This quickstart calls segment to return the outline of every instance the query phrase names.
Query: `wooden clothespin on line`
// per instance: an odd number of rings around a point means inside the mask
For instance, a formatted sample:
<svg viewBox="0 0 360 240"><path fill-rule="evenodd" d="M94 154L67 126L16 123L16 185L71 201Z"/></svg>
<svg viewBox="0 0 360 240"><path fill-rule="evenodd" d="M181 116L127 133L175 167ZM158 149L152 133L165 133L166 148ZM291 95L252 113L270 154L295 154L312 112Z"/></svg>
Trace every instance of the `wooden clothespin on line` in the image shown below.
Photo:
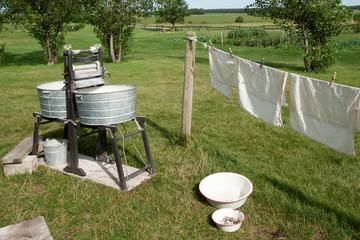
<svg viewBox="0 0 360 240"><path fill-rule="evenodd" d="M336 76L336 72L334 72L333 75L332 80L330 84L330 88L333 88L333 86L335 82Z"/></svg>
<svg viewBox="0 0 360 240"><path fill-rule="evenodd" d="M213 50L215 51L215 49L213 44L210 39L209 42Z"/></svg>
<svg viewBox="0 0 360 240"><path fill-rule="evenodd" d="M264 62L264 58L262 58L262 61L260 65L260 69L262 69Z"/></svg>
<svg viewBox="0 0 360 240"><path fill-rule="evenodd" d="M231 58L233 58L233 55L232 50L233 49L229 48L229 53L230 51Z"/></svg>

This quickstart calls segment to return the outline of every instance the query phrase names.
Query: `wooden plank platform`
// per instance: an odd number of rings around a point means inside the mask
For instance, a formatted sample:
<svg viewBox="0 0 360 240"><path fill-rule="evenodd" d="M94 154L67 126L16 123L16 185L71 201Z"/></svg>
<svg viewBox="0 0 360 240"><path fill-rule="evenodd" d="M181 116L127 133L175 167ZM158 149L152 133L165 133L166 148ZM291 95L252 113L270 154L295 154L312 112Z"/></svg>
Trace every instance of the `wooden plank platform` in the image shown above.
<svg viewBox="0 0 360 240"><path fill-rule="evenodd" d="M48 228L44 219L42 216L27 220L1 228L0 229L0 240L20 239L27 240L53 240L53 239Z"/></svg>
<svg viewBox="0 0 360 240"><path fill-rule="evenodd" d="M93 157L87 156L88 155L79 154L79 167L85 170L86 176L82 177L71 173L65 172L63 170L66 165L53 167L46 164L43 159L39 159L39 164L55 170L63 172L65 174L83 179L87 179L96 183L111 187L117 190L121 191L120 186L116 164L112 164L106 163L99 161L95 161ZM144 172L126 182L128 190L129 191L141 184L152 178L154 175L149 174L148 172ZM122 165L125 177L138 170L138 169L130 166Z"/></svg>
<svg viewBox="0 0 360 240"><path fill-rule="evenodd" d="M1 159L2 163L5 164L10 164L21 163L31 152L32 151L33 139L32 137L27 137Z"/></svg>
<svg viewBox="0 0 360 240"><path fill-rule="evenodd" d="M7 176L7 177L12 175L28 173L31 174L37 170L38 166L38 159L37 155L28 155L21 163L11 164L4 164L3 167L5 176Z"/></svg>

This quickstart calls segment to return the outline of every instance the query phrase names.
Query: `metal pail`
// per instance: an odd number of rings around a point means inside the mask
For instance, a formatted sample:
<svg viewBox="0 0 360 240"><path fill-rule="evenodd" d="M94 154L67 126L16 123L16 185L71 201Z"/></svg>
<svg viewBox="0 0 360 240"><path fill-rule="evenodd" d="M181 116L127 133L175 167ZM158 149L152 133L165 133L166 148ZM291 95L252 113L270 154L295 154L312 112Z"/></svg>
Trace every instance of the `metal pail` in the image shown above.
<svg viewBox="0 0 360 240"><path fill-rule="evenodd" d="M43 141L43 145L45 156L45 160L47 165L56 167L57 166L63 166L67 164L67 149L68 147L67 140L61 139L46 139L46 141Z"/></svg>

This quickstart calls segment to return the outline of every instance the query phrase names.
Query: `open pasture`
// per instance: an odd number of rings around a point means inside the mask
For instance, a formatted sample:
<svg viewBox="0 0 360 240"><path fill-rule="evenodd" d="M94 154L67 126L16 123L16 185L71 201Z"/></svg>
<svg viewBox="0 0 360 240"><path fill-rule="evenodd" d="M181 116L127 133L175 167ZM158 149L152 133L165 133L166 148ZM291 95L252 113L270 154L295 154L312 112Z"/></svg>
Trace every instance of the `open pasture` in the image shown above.
<svg viewBox="0 0 360 240"><path fill-rule="evenodd" d="M351 157L340 154L295 132L289 125L289 107L283 107L284 127L274 127L245 113L237 104L235 92L231 101L210 87L208 52L201 44L197 44L196 57L191 141L186 145L180 144L182 97L184 74L185 42L173 39L184 39L186 32L162 33L137 29L136 34L136 48L119 64L110 63L110 58L106 56L104 66L111 74L110 84L129 84L137 86L136 115L148 116L147 130L157 176L130 192L120 192L88 181L84 181L41 167L36 173L8 178L0 170L0 227L39 216L43 216L54 239L268 239L275 238L302 239L360 239L360 141L359 134L355 134L355 150L358 156ZM43 58L43 50L25 32L15 31L5 35L6 49L6 64L0 68L1 98L0 118L1 122L0 143L0 157L4 156L24 138L32 135L34 120L31 113L40 110L36 86L42 83L61 80L63 71L62 56L56 66L47 66ZM254 190L241 210L245 215L245 221L238 232L226 233L219 231L211 220L211 214L216 210L208 204L198 191L198 184L206 176L213 173L227 171L243 174L253 182ZM302 61L302 50L292 49L230 47L235 55L258 62L265 57L265 65L323 80L330 81L333 71L337 72L336 82L360 88L360 46L345 49L339 53L341 58L334 66L323 73L305 73ZM85 29L67 36L66 43L77 49L87 48L99 42L88 25ZM79 152L91 155L96 154L96 136L79 141ZM53 123L40 128L43 137L62 137L62 126ZM126 142L129 163L139 164L130 148L131 142ZM347 33L338 39L360 39L360 34ZM226 52L230 46L215 45Z"/></svg>
<svg viewBox="0 0 360 240"><path fill-rule="evenodd" d="M246 13L231 13L227 14L214 14L196 15L192 15L185 18L184 23L176 24L176 26L210 26L214 27L225 26L245 26L268 25L273 25L273 22L270 20L263 19L259 17L248 16ZM170 26L172 25L167 23L161 24L156 24L154 15L146 19L141 19L141 22L139 24L143 25L152 26ZM243 16L244 22L242 23L235 23L235 19L239 16Z"/></svg>

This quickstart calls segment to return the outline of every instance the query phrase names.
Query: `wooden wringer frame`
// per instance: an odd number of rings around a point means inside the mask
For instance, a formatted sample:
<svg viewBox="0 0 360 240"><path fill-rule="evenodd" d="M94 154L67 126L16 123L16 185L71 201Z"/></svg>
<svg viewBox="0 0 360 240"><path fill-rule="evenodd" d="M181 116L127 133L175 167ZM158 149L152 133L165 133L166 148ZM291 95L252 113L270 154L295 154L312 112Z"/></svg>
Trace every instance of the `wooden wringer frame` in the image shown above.
<svg viewBox="0 0 360 240"><path fill-rule="evenodd" d="M104 68L102 52L100 43L86 50L71 50L71 45L65 45L64 58L65 96L66 100L66 118L57 118L46 116L42 113L33 112L35 120L32 154L38 154L39 130L39 125L55 122L64 124L64 138L68 140L69 150L69 157L67 166L63 170L63 171L81 176L86 176L85 171L79 167L78 146L78 139L88 136L92 134L98 133L98 141L97 143L99 152L96 156L96 160L110 163L114 161L107 153L107 133L109 134L119 179L119 186L121 190L128 190L127 181L145 172L155 176L155 170L145 127L146 117L134 116L128 120L136 123L138 130L124 135L121 132L122 137L116 137L115 133L120 130L116 124L124 122L116 122L108 124L90 125L82 122L78 115L78 108L76 102L75 90L103 86L122 86L120 85L107 85L104 78L107 73ZM119 151L118 142L139 133L141 133L147 160L144 167L126 176L124 174L123 168ZM78 135L78 128L91 128L91 132L81 136Z"/></svg>

